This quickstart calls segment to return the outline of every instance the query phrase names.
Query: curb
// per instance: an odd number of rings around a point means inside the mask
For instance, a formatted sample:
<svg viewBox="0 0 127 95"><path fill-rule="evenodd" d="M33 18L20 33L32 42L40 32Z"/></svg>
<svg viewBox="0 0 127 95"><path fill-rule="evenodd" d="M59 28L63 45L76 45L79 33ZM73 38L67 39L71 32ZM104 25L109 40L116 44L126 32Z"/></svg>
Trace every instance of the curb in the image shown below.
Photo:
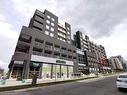
<svg viewBox="0 0 127 95"><path fill-rule="evenodd" d="M95 79L97 79L92 81L95 81L101 79L102 79L113 76L117 76L119 74L111 74L109 75L104 75L98 76L94 76L83 78L68 80L57 81L53 82L41 83L34 85L29 84L27 85L22 85L16 86L2 87L0 88L0 92L5 92L3 93L8 92L16 92L25 91L37 89L41 87L53 85L67 83L79 81L86 80Z"/></svg>
<svg viewBox="0 0 127 95"><path fill-rule="evenodd" d="M27 85L11 86L7 87L2 87L0 88L0 92L4 92L11 91L13 90L14 92L18 90L18 91L22 90L20 91L25 91L25 89L29 89L27 90L31 89L35 89L40 87L53 85L58 84L66 83L78 81L82 80L86 80L95 78L99 78L97 77L85 77L87 78L74 79L70 80L58 81L45 83L41 83L34 85L29 84Z"/></svg>

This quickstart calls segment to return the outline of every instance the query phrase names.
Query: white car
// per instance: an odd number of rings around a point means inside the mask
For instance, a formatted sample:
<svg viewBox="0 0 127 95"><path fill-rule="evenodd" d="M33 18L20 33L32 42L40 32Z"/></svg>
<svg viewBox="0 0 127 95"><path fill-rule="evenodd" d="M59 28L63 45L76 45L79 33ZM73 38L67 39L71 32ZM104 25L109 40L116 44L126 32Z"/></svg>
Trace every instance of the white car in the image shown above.
<svg viewBox="0 0 127 95"><path fill-rule="evenodd" d="M118 89L121 88L127 88L127 74L121 74L117 77L116 84L116 85Z"/></svg>

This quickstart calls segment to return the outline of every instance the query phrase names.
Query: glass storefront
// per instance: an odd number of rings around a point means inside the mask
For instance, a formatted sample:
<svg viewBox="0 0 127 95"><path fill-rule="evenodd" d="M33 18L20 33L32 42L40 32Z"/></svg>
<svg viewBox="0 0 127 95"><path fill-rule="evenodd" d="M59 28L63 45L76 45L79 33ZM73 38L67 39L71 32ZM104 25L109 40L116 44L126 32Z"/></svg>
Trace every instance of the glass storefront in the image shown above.
<svg viewBox="0 0 127 95"><path fill-rule="evenodd" d="M61 66L61 78L66 78L67 76L67 66Z"/></svg>
<svg viewBox="0 0 127 95"><path fill-rule="evenodd" d="M42 69L42 78L45 78L43 79L47 78L51 78L51 64L43 64Z"/></svg>
<svg viewBox="0 0 127 95"><path fill-rule="evenodd" d="M32 78L35 73L36 72L38 76L41 75L42 79L51 78L56 78L54 79L60 78L64 78L71 77L71 76L73 73L73 66L68 66L64 65L54 64L41 63L31 62L29 74L29 78ZM33 65L38 65L36 67L32 65L34 64L32 63L37 63ZM42 67L42 71L41 69Z"/></svg>
<svg viewBox="0 0 127 95"><path fill-rule="evenodd" d="M68 66L69 72L69 77L71 77L73 73L73 67L72 66Z"/></svg>
<svg viewBox="0 0 127 95"><path fill-rule="evenodd" d="M60 65L54 65L53 63L53 69L52 76L53 74L52 78L60 78Z"/></svg>

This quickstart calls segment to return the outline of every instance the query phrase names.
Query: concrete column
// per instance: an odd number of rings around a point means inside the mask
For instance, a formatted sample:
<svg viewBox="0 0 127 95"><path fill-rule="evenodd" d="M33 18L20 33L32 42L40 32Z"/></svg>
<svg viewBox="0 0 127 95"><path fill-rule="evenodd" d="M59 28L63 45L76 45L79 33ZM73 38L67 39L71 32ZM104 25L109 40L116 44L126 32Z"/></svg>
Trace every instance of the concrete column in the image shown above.
<svg viewBox="0 0 127 95"><path fill-rule="evenodd" d="M67 79L69 76L69 69L67 65Z"/></svg>
<svg viewBox="0 0 127 95"><path fill-rule="evenodd" d="M51 80L53 77L53 64L51 64Z"/></svg>
<svg viewBox="0 0 127 95"><path fill-rule="evenodd" d="M60 66L60 79L61 77L61 64Z"/></svg>
<svg viewBox="0 0 127 95"><path fill-rule="evenodd" d="M44 64L40 63L39 73L39 77L41 80L42 76L42 69L43 65Z"/></svg>
<svg viewBox="0 0 127 95"><path fill-rule="evenodd" d="M14 67L14 63L12 63L12 66L10 66L7 77L8 80L10 78Z"/></svg>
<svg viewBox="0 0 127 95"><path fill-rule="evenodd" d="M23 72L22 78L25 79L27 79L29 74L29 70L30 66L28 65L30 65L30 61L24 61Z"/></svg>

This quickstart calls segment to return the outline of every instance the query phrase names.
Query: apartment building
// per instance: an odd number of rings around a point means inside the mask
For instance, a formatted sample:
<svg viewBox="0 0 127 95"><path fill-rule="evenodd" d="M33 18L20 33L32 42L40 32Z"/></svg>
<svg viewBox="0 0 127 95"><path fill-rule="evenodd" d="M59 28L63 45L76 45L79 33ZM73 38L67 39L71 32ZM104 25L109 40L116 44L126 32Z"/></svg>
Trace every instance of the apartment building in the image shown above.
<svg viewBox="0 0 127 95"><path fill-rule="evenodd" d="M9 65L9 78L23 78L27 79L32 78L35 73L38 75L38 78L63 78L61 77L67 78L71 77L72 73L77 72L76 66L75 68L77 62L76 57L77 59L76 51L76 47L70 42L72 42L71 37L71 25L66 22L60 21L57 16L47 10L46 10L43 12L36 10L32 18L31 19L28 27L24 26L22 28L16 47L14 54Z"/></svg>
<svg viewBox="0 0 127 95"><path fill-rule="evenodd" d="M81 72L84 72L86 74L92 73L96 73L98 70L98 66L96 56L94 51L91 51L90 42L90 40L88 36L83 34L83 33L79 31L78 30L74 36L75 42L77 44L75 44L78 49L83 52L82 55L83 56L82 59L83 60L85 61L81 61L83 62L81 63L85 65L84 66L85 70L84 68ZM78 57L77 55L78 64L80 64L81 64L80 59L81 55L79 57L78 51L77 53ZM79 65L79 72L81 67L80 65Z"/></svg>
<svg viewBox="0 0 127 95"><path fill-rule="evenodd" d="M83 33L79 31L78 30L74 36L75 42L75 44L77 48L82 50L84 52L83 56L84 56L83 58L85 59L82 59L86 61L84 62L85 66L89 69L84 71L89 71L89 73L93 73L102 72L104 73L111 69L109 66L106 54L105 49L102 45L98 45L95 43L91 41L90 40L88 36L83 34ZM79 56L78 56L77 57L78 62L80 58Z"/></svg>
<svg viewBox="0 0 127 95"><path fill-rule="evenodd" d="M112 67L112 70L123 70L123 67L121 62L118 57L114 56L113 56L109 58L109 61Z"/></svg>
<svg viewBox="0 0 127 95"><path fill-rule="evenodd" d="M109 61L112 67L112 70L123 70L123 58L120 56L111 56L109 59Z"/></svg>

